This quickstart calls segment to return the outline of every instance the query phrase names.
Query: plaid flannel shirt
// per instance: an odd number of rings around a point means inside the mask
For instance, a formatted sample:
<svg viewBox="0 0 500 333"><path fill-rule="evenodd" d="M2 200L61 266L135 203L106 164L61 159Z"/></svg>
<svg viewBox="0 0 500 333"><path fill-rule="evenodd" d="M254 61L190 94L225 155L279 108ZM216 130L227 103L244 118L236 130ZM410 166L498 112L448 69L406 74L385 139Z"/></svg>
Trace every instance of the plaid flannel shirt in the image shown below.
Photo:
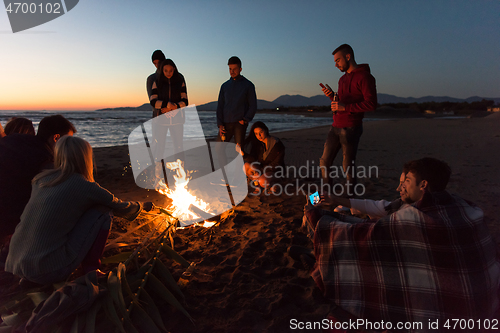
<svg viewBox="0 0 500 333"><path fill-rule="evenodd" d="M496 259L496 247L483 221L483 213L481 209L448 192L430 193L426 192L421 200L411 205L398 201L393 202L392 214L377 220L365 220L324 211L315 228L314 246L317 263L312 275L317 284L327 297L357 317L373 321L410 322L422 321L425 332L430 320L491 318L498 308L498 289L500 266Z"/></svg>

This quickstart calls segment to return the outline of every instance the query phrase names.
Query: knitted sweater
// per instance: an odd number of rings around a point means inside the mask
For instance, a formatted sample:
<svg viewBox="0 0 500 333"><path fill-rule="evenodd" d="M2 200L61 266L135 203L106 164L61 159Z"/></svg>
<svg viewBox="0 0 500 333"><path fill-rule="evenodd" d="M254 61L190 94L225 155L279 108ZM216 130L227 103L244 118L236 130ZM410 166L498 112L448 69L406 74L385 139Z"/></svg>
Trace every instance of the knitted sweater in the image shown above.
<svg viewBox="0 0 500 333"><path fill-rule="evenodd" d="M4 270L37 282L39 276L71 266L77 267L80 263L75 261L82 250L80 244L72 244L68 242L70 234L78 225L80 217L88 210L97 205L101 205L111 208L116 215L132 220L141 212L141 204L137 202L124 202L115 197L108 191L95 182L89 182L79 174L73 174L66 181L51 187L40 187L40 180L32 186L32 195L21 217L21 221L16 228L11 240L9 251ZM91 238L93 242L100 228L94 228L81 232L81 238ZM52 178L56 175L51 175L42 179L42 182Z"/></svg>
<svg viewBox="0 0 500 333"><path fill-rule="evenodd" d="M150 96L150 104L155 109L153 112L153 117L163 114L166 116L162 118L162 122L167 125L184 124L185 118L183 108L188 105L187 88L185 80L182 74L179 73L177 79L172 78L170 79L164 78L161 80L157 75L157 79L152 84L152 88ZM169 102L176 105L177 109L169 111L165 113L161 109L167 107Z"/></svg>

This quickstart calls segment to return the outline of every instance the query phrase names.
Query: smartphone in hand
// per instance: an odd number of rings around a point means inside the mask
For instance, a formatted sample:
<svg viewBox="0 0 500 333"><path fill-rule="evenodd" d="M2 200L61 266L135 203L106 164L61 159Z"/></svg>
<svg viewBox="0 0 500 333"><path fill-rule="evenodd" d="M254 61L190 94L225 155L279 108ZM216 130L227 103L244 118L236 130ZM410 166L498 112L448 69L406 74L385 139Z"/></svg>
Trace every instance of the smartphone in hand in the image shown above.
<svg viewBox="0 0 500 333"><path fill-rule="evenodd" d="M310 195L309 198L310 201L312 205L316 205L320 201L320 197L318 191L316 191L316 192Z"/></svg>
<svg viewBox="0 0 500 333"><path fill-rule="evenodd" d="M333 91L329 86L327 83L326 86L321 83L318 84L322 87L320 88L331 90L333 93ZM334 101L334 96L333 96L328 97L332 100L330 101ZM334 94L335 96L335 93Z"/></svg>

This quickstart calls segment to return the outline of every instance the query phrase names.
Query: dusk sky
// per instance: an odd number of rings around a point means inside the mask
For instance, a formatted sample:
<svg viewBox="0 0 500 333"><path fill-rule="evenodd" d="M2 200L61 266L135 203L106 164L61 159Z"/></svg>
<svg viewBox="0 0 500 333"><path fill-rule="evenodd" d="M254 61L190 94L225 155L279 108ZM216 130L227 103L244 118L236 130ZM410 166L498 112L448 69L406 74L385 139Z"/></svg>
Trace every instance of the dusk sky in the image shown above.
<svg viewBox="0 0 500 333"><path fill-rule="evenodd" d="M229 78L227 59L235 54L242 59L242 74L255 84L258 98L271 101L283 94L313 96L321 93L319 82L327 83L335 90L341 73L334 65L332 52L339 44L348 43L353 47L357 63L368 63L376 79L378 92L405 97L420 97L429 95L465 98L472 96L500 97L500 0L450 1L282 1L265 0L247 1L81 0L74 9L54 20L23 32L13 33L4 6L0 11L0 110L92 110L109 107L138 106L148 101L145 86L146 77L154 71L150 56L155 49L160 49L177 64L179 71L185 76L190 104L203 104L217 99L220 85Z"/></svg>

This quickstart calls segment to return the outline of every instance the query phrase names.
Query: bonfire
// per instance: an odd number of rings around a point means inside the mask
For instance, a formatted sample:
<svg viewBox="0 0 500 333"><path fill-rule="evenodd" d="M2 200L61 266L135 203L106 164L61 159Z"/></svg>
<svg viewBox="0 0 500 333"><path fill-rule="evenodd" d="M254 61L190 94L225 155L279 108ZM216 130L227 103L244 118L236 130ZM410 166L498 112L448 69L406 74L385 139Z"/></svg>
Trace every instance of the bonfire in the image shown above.
<svg viewBox="0 0 500 333"><path fill-rule="evenodd" d="M171 203L167 208L175 218L179 220L182 226L186 226L192 224L192 221L196 221L208 215L213 217L209 204L200 198L198 198L188 189L188 185L191 178L190 176L190 172L185 170L182 161L178 159L176 161L165 163L166 168L175 172L174 176L174 188L172 189L166 186L165 180L161 180L158 182L156 190L171 199ZM196 224L205 227L210 227L216 223L214 222L205 221Z"/></svg>
<svg viewBox="0 0 500 333"><path fill-rule="evenodd" d="M202 216L212 216L210 208L206 202L192 194L189 189L190 172L186 172L181 160L165 164L167 168L175 172L175 185L169 189L162 180L156 190L171 199L171 203L165 208L157 207L155 211L142 213L137 220L138 225L108 241L106 250L119 251L116 255L103 258L102 264L115 266L105 277L97 278L96 273L92 272L75 280L71 279L58 285L48 285L27 290L14 290L0 297L0 314L3 322L0 322L0 330L13 331L26 325L31 315L30 326L54 332L69 327L79 332L84 326L87 332L114 330L121 332L143 331L147 332L166 331L161 313L165 311L165 307L155 303L158 298L165 301L192 321L191 317L184 307L184 296L181 289L186 287L189 277L194 271L196 263L187 261L173 249L173 236L178 224L190 225L190 221L199 221ZM63 295L68 299L82 293L92 295L85 305L66 307L63 313L54 312L54 317L36 315L35 307L44 314L43 306L52 304ZM177 282L161 258L180 264L181 276ZM217 223L204 221L198 224L207 228ZM135 246L135 250L120 252L120 248L129 248ZM140 232L144 227L149 227L149 233Z"/></svg>

